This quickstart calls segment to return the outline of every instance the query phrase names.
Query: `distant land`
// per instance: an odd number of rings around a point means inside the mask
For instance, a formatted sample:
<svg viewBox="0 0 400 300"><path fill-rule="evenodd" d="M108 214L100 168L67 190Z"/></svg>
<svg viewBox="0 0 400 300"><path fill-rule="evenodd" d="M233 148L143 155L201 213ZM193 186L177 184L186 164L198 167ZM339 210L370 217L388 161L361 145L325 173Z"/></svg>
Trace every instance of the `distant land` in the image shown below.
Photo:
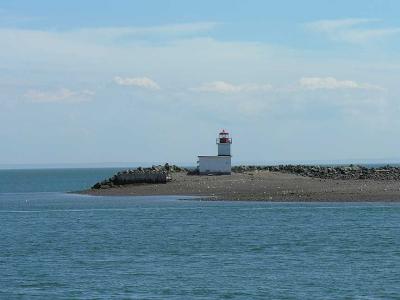
<svg viewBox="0 0 400 300"><path fill-rule="evenodd" d="M53 169L76 168L135 168L140 166L145 167L149 167L153 165L163 165L166 161L159 161L147 162L105 162L83 163L18 163L0 163L0 169ZM237 161L233 160L233 165L348 165L352 164L363 165L400 165L400 158L383 158L381 159L354 159L332 160L291 160L283 161L277 160L273 161L255 161L241 160ZM187 167L195 167L196 165L195 159L191 162L169 162L177 165Z"/></svg>
<svg viewBox="0 0 400 300"><path fill-rule="evenodd" d="M0 169L67 169L72 168L70 169L91 168L135 168L140 166L144 167L148 167L154 165L158 165L166 163L164 162L155 162L149 163L151 162L106 162L102 163L65 163L43 164L0 164ZM191 163L192 164L181 164L189 167L195 164Z"/></svg>

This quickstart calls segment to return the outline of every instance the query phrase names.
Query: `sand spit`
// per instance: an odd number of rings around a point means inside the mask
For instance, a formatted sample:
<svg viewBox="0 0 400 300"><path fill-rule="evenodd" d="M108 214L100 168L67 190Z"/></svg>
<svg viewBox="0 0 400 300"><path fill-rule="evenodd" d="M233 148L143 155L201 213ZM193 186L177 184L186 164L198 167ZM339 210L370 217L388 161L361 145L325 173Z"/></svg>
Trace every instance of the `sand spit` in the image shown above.
<svg viewBox="0 0 400 300"><path fill-rule="evenodd" d="M360 171L357 169L358 174L365 174L357 177L350 176L350 169L346 169L342 177L338 175L341 171L329 171L336 176L321 178L305 175L300 171L292 172L280 170L272 171L268 169L243 168L229 175L211 176L188 175L184 170L172 173L172 180L164 184L139 184L117 185L108 188L92 189L80 192L84 194L104 196L118 196L175 195L198 196L208 200L238 200L261 201L285 201L292 202L296 201L351 202L363 201L370 202L380 201L395 202L400 201L400 180L390 178L397 178L390 172L385 172L391 176L385 179L381 176L385 171L378 171L376 176L369 176L369 170ZM319 171L314 169L314 174Z"/></svg>

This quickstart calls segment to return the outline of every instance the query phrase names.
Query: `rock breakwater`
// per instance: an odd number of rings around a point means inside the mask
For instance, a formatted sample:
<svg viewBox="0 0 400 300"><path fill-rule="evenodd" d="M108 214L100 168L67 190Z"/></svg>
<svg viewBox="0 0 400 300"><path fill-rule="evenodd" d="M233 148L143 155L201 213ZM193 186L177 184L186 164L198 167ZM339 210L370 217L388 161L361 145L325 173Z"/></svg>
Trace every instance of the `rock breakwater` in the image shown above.
<svg viewBox="0 0 400 300"><path fill-rule="evenodd" d="M255 171L266 171L288 173L309 177L323 179L340 179L344 180L349 179L353 179L390 180L400 180L400 167L393 166L371 167L367 167L359 165L335 166L304 165L303 165L280 165L276 166L234 166L231 171L239 173Z"/></svg>
<svg viewBox="0 0 400 300"><path fill-rule="evenodd" d="M142 183L157 184L166 183L172 180L172 173L176 172L180 172L187 171L186 169L179 167L175 165L169 165L168 163L162 166L153 166L149 168L145 168L139 167L135 169L129 169L119 172L111 177L107 179L97 183L91 187L94 189L106 189L111 188L117 186L121 186L129 184L144 184Z"/></svg>

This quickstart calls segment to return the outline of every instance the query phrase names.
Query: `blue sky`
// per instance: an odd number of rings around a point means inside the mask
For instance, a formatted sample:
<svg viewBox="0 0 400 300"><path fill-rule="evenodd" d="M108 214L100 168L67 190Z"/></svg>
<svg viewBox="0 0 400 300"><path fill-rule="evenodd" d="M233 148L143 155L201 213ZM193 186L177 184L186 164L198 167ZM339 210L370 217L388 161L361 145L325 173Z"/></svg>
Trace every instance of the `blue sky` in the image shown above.
<svg viewBox="0 0 400 300"><path fill-rule="evenodd" d="M302 161L399 160L400 139L400 89L397 81L400 76L400 26L398 1L116 1L10 1L0 0L0 125L0 164L37 164L166 161L180 163L195 163L197 154L212 154L216 152L215 135L222 128L228 129L234 138L233 153L235 162L256 162L261 163Z"/></svg>

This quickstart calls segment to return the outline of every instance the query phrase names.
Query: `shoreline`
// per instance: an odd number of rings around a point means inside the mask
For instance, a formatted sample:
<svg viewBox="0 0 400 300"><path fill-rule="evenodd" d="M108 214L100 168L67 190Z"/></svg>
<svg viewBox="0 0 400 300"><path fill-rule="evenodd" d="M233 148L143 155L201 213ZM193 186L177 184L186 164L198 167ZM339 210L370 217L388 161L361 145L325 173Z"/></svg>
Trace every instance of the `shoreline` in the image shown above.
<svg viewBox="0 0 400 300"><path fill-rule="evenodd" d="M232 175L206 176L188 175L184 172L177 172L172 174L172 182L157 184L133 184L118 186L102 189L93 189L77 192L79 194L98 196L185 196L208 201L257 201L280 202L400 202L400 180L352 179L323 179L266 170L256 170L237 173L233 172Z"/></svg>
<svg viewBox="0 0 400 300"><path fill-rule="evenodd" d="M330 204L344 204L342 203L351 204L400 204L400 200L353 200L349 201L345 200L311 200L307 199L299 200L281 200L271 199L273 200L265 199L231 199L208 197L204 196L182 195L172 195L174 194L166 195L161 194L153 195L136 195L128 194L130 195L121 194L109 195L91 194L84 191L78 191L76 192L66 192L69 194L79 195L83 196L92 197L111 197L115 198L122 197L133 197L131 198L139 197L143 198L150 197L172 197L177 198L174 200L183 201L190 201L213 202L235 202L233 203L242 202L267 203L282 204L319 204L323 203Z"/></svg>

